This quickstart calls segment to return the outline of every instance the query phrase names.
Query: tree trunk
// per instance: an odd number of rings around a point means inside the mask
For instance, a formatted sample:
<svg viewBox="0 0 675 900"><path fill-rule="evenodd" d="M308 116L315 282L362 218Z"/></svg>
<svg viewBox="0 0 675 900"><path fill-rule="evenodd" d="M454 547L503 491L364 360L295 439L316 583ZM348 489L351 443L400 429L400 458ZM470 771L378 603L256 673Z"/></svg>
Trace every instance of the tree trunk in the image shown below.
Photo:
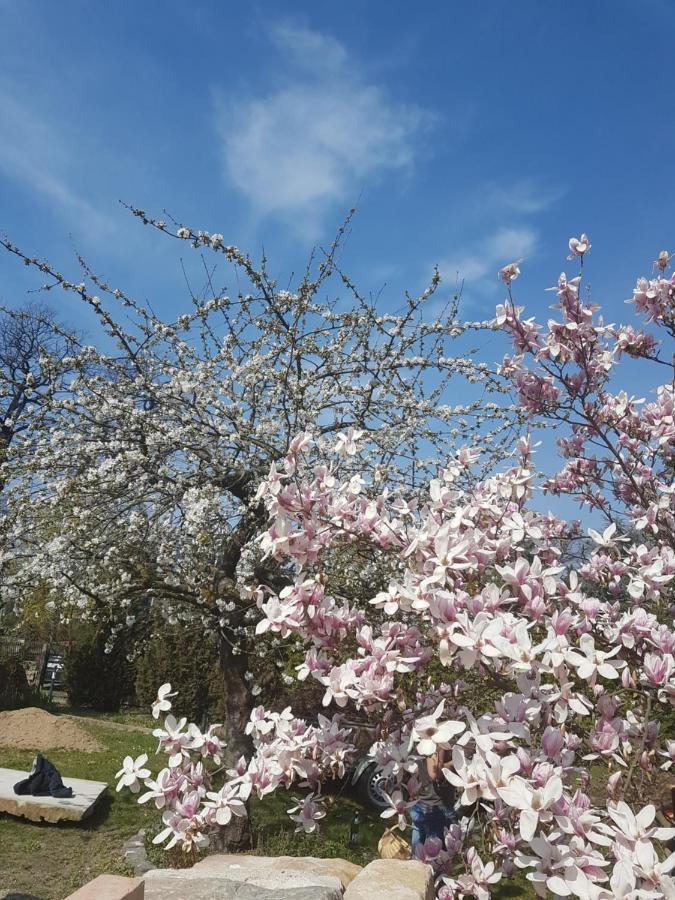
<svg viewBox="0 0 675 900"><path fill-rule="evenodd" d="M224 761L228 767L233 767L242 755L250 759L252 752L252 743L245 731L253 705L253 700L248 683L244 676L248 670L248 653L242 637L237 639L237 644L240 649L239 653L233 653L231 643L226 637L221 638L220 649L220 664L223 682L225 716L223 724L223 735L227 745L224 755ZM217 849L235 852L251 849L252 844L252 831L249 817L236 817L222 830Z"/></svg>

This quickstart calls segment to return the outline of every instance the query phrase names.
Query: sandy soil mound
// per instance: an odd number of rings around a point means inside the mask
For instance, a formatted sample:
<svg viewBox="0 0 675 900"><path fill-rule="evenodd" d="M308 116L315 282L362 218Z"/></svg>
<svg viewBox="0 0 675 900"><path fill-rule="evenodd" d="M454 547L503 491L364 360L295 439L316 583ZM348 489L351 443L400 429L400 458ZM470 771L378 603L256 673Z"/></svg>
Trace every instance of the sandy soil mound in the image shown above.
<svg viewBox="0 0 675 900"><path fill-rule="evenodd" d="M27 708L14 711L0 712L0 746L22 749L38 750L45 752L54 749L63 749L90 752L104 749L98 741L68 716L56 716L38 708Z"/></svg>

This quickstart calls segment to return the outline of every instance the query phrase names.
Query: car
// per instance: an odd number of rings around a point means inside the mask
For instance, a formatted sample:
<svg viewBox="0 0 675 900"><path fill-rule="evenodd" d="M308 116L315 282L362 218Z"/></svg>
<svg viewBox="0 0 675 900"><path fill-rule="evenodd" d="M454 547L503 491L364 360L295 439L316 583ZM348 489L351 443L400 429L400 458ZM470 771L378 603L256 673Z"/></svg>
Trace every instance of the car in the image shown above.
<svg viewBox="0 0 675 900"><path fill-rule="evenodd" d="M357 764L350 780L350 784L354 789L359 798L364 804L378 811L382 811L390 806L383 794L390 793L394 788L394 780L392 776L385 776L372 758L365 756Z"/></svg>
<svg viewBox="0 0 675 900"><path fill-rule="evenodd" d="M42 683L42 687L48 687L52 685L56 690L61 687L65 658L61 655L50 655L47 660L43 674Z"/></svg>

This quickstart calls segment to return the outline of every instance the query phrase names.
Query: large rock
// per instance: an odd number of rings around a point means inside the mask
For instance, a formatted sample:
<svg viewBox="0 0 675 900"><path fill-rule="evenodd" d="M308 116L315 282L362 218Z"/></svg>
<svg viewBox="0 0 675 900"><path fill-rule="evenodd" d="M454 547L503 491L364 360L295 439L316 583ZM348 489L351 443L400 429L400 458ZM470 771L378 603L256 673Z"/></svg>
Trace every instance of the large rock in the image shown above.
<svg viewBox="0 0 675 900"><path fill-rule="evenodd" d="M176 870L152 870L145 875L145 896L146 900L211 900L321 900L342 900L345 888L360 871L360 867L341 859L327 859L238 855L211 855L190 869Z"/></svg>
<svg viewBox="0 0 675 900"><path fill-rule="evenodd" d="M142 881L117 875L103 874L94 879L74 893L68 896L67 900L144 900L144 887Z"/></svg>
<svg viewBox="0 0 675 900"><path fill-rule="evenodd" d="M415 860L375 860L366 866L353 880L349 885L344 896L344 900L433 900L434 892L434 881L431 867Z"/></svg>
<svg viewBox="0 0 675 900"><path fill-rule="evenodd" d="M145 900L210 900L343 900L342 888L338 878L332 879L333 884L327 884L318 875L313 884L307 879L277 876L276 885L262 885L229 877L226 875L196 871L196 867L191 869L154 869L145 876Z"/></svg>
<svg viewBox="0 0 675 900"><path fill-rule="evenodd" d="M63 821L79 821L91 814L96 803L107 787L105 783L73 778L63 778L64 785L73 789L73 797L60 799L48 796L15 795L13 789L14 784L28 777L29 773L23 771L8 769L0 769L0 812L23 817L36 822L43 821L53 823Z"/></svg>
<svg viewBox="0 0 675 900"><path fill-rule="evenodd" d="M334 877L340 881L341 886L344 890L363 868L342 858L291 857L287 856L273 857L227 854L214 854L208 856L195 865L194 870L211 874L224 874L245 881L251 880L258 884L270 881L274 884L278 875L284 876L289 873L303 874L312 878L318 875Z"/></svg>

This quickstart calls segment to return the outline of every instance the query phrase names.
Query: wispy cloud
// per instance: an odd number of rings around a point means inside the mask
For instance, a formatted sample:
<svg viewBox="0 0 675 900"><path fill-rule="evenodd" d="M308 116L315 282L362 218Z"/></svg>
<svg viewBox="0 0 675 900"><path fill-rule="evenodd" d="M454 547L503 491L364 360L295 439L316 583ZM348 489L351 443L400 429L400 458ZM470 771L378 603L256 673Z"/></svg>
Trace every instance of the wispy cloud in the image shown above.
<svg viewBox="0 0 675 900"><path fill-rule="evenodd" d="M512 227L501 227L473 246L462 249L454 256L450 257L439 264L439 269L444 280L451 283L456 279L464 284L463 302L465 306L471 306L493 293L498 285L496 274L498 269L505 264L526 257L535 251L538 241L537 231L531 226L514 226Z"/></svg>
<svg viewBox="0 0 675 900"><path fill-rule="evenodd" d="M439 269L444 280L450 284L457 282L463 285L462 301L465 309L478 307L493 299L496 292L501 289L496 270L506 264L530 257L540 249L540 240L536 217L552 206L565 194L562 186L531 177L526 177L507 184L487 183L473 191L469 199L473 208L480 210L479 221L473 223L473 231L488 219L492 224L486 236L465 243L440 261ZM494 222L505 223L495 228Z"/></svg>
<svg viewBox="0 0 675 900"><path fill-rule="evenodd" d="M12 82L4 79L0 81L0 173L12 181L20 183L31 192L40 196L54 209L60 212L68 219L78 221L90 235L97 237L109 233L113 227L109 218L94 208L72 185L72 171L78 160L73 152L73 143L64 141L57 127L50 124L45 117L30 109L28 104L19 99L20 93Z"/></svg>
<svg viewBox="0 0 675 900"><path fill-rule="evenodd" d="M544 211L552 205L564 195L564 188L535 178L523 178L510 185L487 185L485 201L495 210L500 210L518 214L529 215Z"/></svg>
<svg viewBox="0 0 675 900"><path fill-rule="evenodd" d="M284 62L283 74L272 89L258 96L245 96L229 102L218 100L216 122L222 141L223 166L226 180L247 198L256 216L272 215L292 222L302 233L309 234L319 231L323 214L336 204L345 204L355 200L360 190L388 174L410 171L421 148L419 138L434 121L433 114L417 105L398 103L383 86L369 80L357 62L340 42L329 36L284 23L271 30L270 40Z"/></svg>

